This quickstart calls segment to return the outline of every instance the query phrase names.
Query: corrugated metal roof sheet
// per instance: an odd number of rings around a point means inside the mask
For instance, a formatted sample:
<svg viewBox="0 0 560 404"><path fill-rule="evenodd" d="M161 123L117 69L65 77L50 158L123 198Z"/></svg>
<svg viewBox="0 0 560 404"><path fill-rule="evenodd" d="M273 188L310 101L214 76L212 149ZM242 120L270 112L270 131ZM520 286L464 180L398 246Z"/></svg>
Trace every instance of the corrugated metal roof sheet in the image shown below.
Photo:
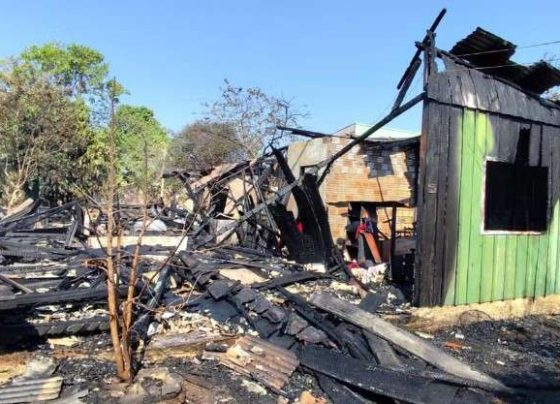
<svg viewBox="0 0 560 404"><path fill-rule="evenodd" d="M55 399L59 396L63 380L62 377L57 376L43 379L25 380L16 382L0 389L0 404L6 404L19 403L36 402Z"/></svg>
<svg viewBox="0 0 560 404"><path fill-rule="evenodd" d="M525 90L533 93L540 94L555 86L560 85L560 70L544 61L538 62L530 66L525 66L515 62L510 59L514 54L517 46L508 41L477 26L477 29L466 37L455 44L450 53L470 63L485 73L502 78L516 84Z"/></svg>
<svg viewBox="0 0 560 404"><path fill-rule="evenodd" d="M515 53L516 45L477 26L477 29L465 38L455 44L450 52L455 55L464 59L478 66L490 66L503 65L508 63L511 56Z"/></svg>
<svg viewBox="0 0 560 404"><path fill-rule="evenodd" d="M560 70L545 61L540 61L528 67L524 76L517 81L520 86L536 93L540 94L555 86L560 85Z"/></svg>

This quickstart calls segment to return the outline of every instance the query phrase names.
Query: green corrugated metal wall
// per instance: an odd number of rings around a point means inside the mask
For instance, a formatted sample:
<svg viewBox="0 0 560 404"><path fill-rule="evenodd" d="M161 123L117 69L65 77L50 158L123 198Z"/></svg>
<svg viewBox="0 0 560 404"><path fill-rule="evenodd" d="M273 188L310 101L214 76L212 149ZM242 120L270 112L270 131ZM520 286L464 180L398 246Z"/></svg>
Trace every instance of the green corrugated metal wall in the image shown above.
<svg viewBox="0 0 560 404"><path fill-rule="evenodd" d="M543 296L560 292L560 257L558 253L559 248L560 206L554 189L559 187L560 171L560 144L557 136L547 134L544 127L532 124L532 136L540 136L539 152L545 156L539 158L539 163L549 167L550 188L553 192L548 192L551 198L548 231L537 235L519 234L509 234L489 235L482 232L482 208L483 199L485 162L487 158L500 158L499 144L501 138L505 142L506 136L515 136L515 129L510 125L511 131L505 130L507 122L496 129L492 117L488 114L465 108L456 131L451 127L451 132L460 136L457 148L449 158L450 164L456 164L459 198L458 225L458 240L454 263L454 268L445 268L451 275L443 290L444 304L462 304L519 298Z"/></svg>

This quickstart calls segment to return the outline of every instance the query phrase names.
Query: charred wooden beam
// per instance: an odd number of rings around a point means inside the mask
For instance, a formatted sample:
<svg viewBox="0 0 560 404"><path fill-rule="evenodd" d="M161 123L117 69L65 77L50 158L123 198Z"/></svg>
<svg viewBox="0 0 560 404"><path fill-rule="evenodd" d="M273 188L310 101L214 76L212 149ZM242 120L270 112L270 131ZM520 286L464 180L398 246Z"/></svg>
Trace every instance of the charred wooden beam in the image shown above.
<svg viewBox="0 0 560 404"><path fill-rule="evenodd" d="M489 389L500 391L512 391L499 381L484 373L474 369L417 336L390 323L347 302L324 293L316 293L310 298L310 303L319 308L343 319L385 339L431 364L453 375L483 384Z"/></svg>
<svg viewBox="0 0 560 404"><path fill-rule="evenodd" d="M100 288L77 289L66 291L60 291L41 293L29 293L12 298L12 299L0 301L0 311L35 307L47 305L73 303L85 304L105 301L107 297L107 291L106 287L98 287ZM118 291L120 296L126 296L127 287L121 285Z"/></svg>
<svg viewBox="0 0 560 404"><path fill-rule="evenodd" d="M373 365L366 361L350 358L345 355L327 349L314 346L306 346L301 349L299 356L302 365L308 368L360 389L377 394L406 402L419 404L444 403L453 403L459 388L450 384L437 382L409 373L399 372Z"/></svg>
<svg viewBox="0 0 560 404"><path fill-rule="evenodd" d="M413 82L415 77L418 70L421 65L421 61L418 57L412 64L411 69L403 83L400 89L396 99L393 105L391 110L394 111L400 106L406 95L410 87Z"/></svg>
<svg viewBox="0 0 560 404"><path fill-rule="evenodd" d="M306 137L314 139L316 138L331 137L331 135L319 132L300 129L301 128L292 128L279 125L278 124L277 129L281 130L285 130L290 132L295 135Z"/></svg>
<svg viewBox="0 0 560 404"><path fill-rule="evenodd" d="M252 288L259 289L272 289L278 286L286 286L295 283L302 283L308 281L324 278L331 278L332 276L328 274L315 272L303 272L301 273L289 274L281 276L275 279L251 285Z"/></svg>
<svg viewBox="0 0 560 404"><path fill-rule="evenodd" d="M419 48L414 55L409 65L405 71L398 84L396 89L401 89L414 67L414 66L420 57L421 51ZM428 30L428 32L422 42L425 43L428 39L428 33L430 32L434 33L447 11L444 7L438 15Z"/></svg>

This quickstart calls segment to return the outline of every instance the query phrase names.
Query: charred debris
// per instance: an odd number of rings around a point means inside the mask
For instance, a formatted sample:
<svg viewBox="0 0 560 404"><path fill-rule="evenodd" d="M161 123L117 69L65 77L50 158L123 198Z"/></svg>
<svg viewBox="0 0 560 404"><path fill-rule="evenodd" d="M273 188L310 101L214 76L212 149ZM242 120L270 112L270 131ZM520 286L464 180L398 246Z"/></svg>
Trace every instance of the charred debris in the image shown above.
<svg viewBox="0 0 560 404"><path fill-rule="evenodd" d="M399 84L399 92L391 112L369 130L349 141L333 155L298 174L291 171L284 149L275 149L258 159L219 166L208 172L172 172L165 176L181 182L187 198L184 204L158 202L149 208L149 224L141 250L134 319L136 383L125 394L107 386L106 378L90 391L68 364L39 375L17 378L0 388L0 402L21 402L63 398L67 400L99 399L152 401L180 397L187 402L197 402L196 395L220 398L216 388L203 380L212 374L193 372L191 368L213 362L212 372L222 372L219 379L240 375L267 388L255 394L273 393L278 400L306 402L401 402L422 403L491 402L498 397L507 400L526 395L528 386L519 386L467 363L434 343L383 318L388 314L394 318L408 311L411 289L388 282L397 259L393 232L389 248L382 250L375 220L363 220L353 232L360 246L354 256L348 256L344 243L334 242L320 188L334 162L396 117L426 99L425 92L403 101L424 56L427 76L433 68L435 30L446 10L432 24ZM45 340L59 341L80 336L96 341L108 328L104 238L106 218L101 210L73 203L46 209L37 202L29 201L0 217L0 342L6 351L41 347ZM119 292L125 295L142 213L139 206L115 206L122 240ZM283 128L311 138L326 136L319 133ZM287 209L290 197L297 209ZM165 363L169 368L154 367L154 363Z"/></svg>

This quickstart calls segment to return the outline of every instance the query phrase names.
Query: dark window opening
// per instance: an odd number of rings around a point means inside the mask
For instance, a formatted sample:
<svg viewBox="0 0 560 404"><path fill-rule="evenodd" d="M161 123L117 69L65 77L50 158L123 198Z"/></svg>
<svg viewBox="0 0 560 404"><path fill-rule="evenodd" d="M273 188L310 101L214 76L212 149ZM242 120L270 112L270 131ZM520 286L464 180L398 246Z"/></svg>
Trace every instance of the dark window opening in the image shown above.
<svg viewBox="0 0 560 404"><path fill-rule="evenodd" d="M488 161L486 167L485 206L484 213L484 230L521 231L545 231L547 226L548 176L548 167L532 167L524 165L500 162Z"/></svg>

